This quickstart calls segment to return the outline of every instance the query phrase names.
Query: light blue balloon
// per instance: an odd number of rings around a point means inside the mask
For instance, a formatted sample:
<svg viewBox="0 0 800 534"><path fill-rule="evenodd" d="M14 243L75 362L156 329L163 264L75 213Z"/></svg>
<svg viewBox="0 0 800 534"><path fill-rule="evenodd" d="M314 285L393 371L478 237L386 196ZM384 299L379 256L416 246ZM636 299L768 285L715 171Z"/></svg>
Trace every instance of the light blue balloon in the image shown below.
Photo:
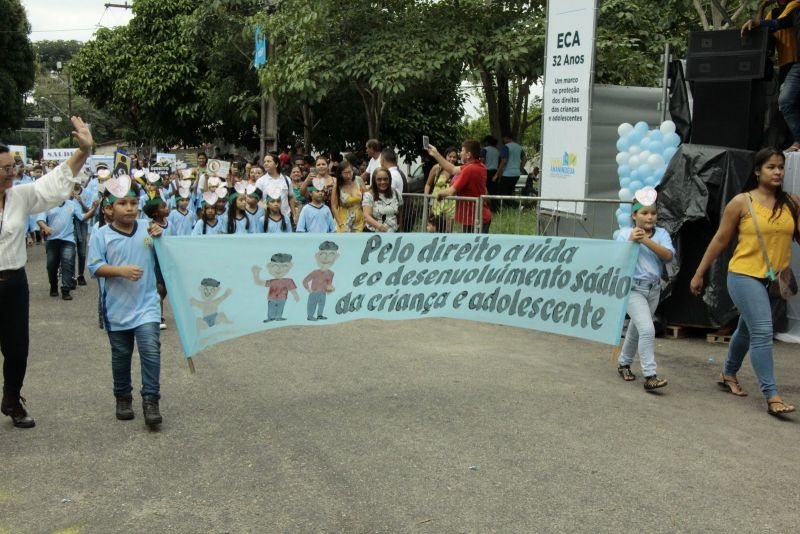
<svg viewBox="0 0 800 534"><path fill-rule="evenodd" d="M648 150L653 154L659 154L663 153L665 147L664 147L663 143L659 140L660 141L652 141L649 145L649 146Z"/></svg>
<svg viewBox="0 0 800 534"><path fill-rule="evenodd" d="M619 152L624 152L628 150L631 145L631 143L629 137L621 137L623 138L619 138L616 144L616 147Z"/></svg>
<svg viewBox="0 0 800 534"><path fill-rule="evenodd" d="M649 175L645 181L645 186L655 187L656 184L657 186L658 181L656 180L658 180L655 176L651 175L650 177Z"/></svg>
<svg viewBox="0 0 800 534"><path fill-rule="evenodd" d="M652 168L646 163L642 163L637 170L639 180L643 180L652 174Z"/></svg>
<svg viewBox="0 0 800 534"><path fill-rule="evenodd" d="M630 183L631 183L631 179L628 177L622 177L619 181L621 189L622 188L628 188Z"/></svg>
<svg viewBox="0 0 800 534"><path fill-rule="evenodd" d="M656 184L660 183L660 182L663 177L665 173L665 168L655 169L652 176L656 180Z"/></svg>
<svg viewBox="0 0 800 534"><path fill-rule="evenodd" d="M630 214L627 214L623 213L619 215L618 214L617 221L619 226L621 227L625 227L630 225L631 223L631 219Z"/></svg>
<svg viewBox="0 0 800 534"><path fill-rule="evenodd" d="M676 133L670 133L664 135L664 139L663 141L665 146L672 147L678 147L681 142L680 136Z"/></svg>
<svg viewBox="0 0 800 534"><path fill-rule="evenodd" d="M633 170L630 175L629 177L631 181L634 181L639 179L639 175L638 170Z"/></svg>
<svg viewBox="0 0 800 534"><path fill-rule="evenodd" d="M644 151L645 150L650 150L651 142L648 138L643 138L639 143L640 148Z"/></svg>
<svg viewBox="0 0 800 534"><path fill-rule="evenodd" d="M635 192L642 188L644 185L642 181L636 180L637 181L632 181L629 185L628 189L632 192Z"/></svg>
<svg viewBox="0 0 800 534"><path fill-rule="evenodd" d="M625 204L620 204L620 208L617 208L623 213L630 215L632 206L630 203L623 203Z"/></svg>
<svg viewBox="0 0 800 534"><path fill-rule="evenodd" d="M642 121L636 123L634 127L634 131L640 135L643 136L647 134L649 130L649 126L646 122Z"/></svg>
<svg viewBox="0 0 800 534"><path fill-rule="evenodd" d="M631 146L638 146L643 139L643 135L638 132L634 131L626 137L631 142Z"/></svg>
<svg viewBox="0 0 800 534"><path fill-rule="evenodd" d="M663 140L663 135L661 131L657 129L650 132L650 140L653 142L659 142Z"/></svg>
<svg viewBox="0 0 800 534"><path fill-rule="evenodd" d="M626 165L622 165L618 167L618 175L621 179L622 178L630 176L631 172L631 170L630 166Z"/></svg>
<svg viewBox="0 0 800 534"><path fill-rule="evenodd" d="M677 151L677 147L665 147L662 153L663 156L665 161L668 162L670 161Z"/></svg>
<svg viewBox="0 0 800 534"><path fill-rule="evenodd" d="M616 230L613 232L612 239L615 240L616 240L620 232L620 230Z"/></svg>

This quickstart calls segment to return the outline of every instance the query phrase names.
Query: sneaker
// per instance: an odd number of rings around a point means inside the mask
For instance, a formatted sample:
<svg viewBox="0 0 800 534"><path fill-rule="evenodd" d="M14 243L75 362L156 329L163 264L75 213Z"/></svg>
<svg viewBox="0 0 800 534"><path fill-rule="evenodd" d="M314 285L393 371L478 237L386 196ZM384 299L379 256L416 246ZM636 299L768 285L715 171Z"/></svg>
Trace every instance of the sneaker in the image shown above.
<svg viewBox="0 0 800 534"><path fill-rule="evenodd" d="M50 296L53 297L57 297L59 296L59 292L57 288L50 287Z"/></svg>
<svg viewBox="0 0 800 534"><path fill-rule="evenodd" d="M667 380L662 378L658 378L656 374L648 377L645 377L644 382L644 389L651 390L664 387L668 384Z"/></svg>
<svg viewBox="0 0 800 534"><path fill-rule="evenodd" d="M84 276L79 276L77 279L77 285L80 286L86 286L87 284L86 280Z"/></svg>
<svg viewBox="0 0 800 534"><path fill-rule="evenodd" d="M122 396L116 397L116 418L119 420L129 420L134 419L135 415L132 406L132 395Z"/></svg>
<svg viewBox="0 0 800 534"><path fill-rule="evenodd" d="M151 427L156 426L162 423L162 417L159 410L159 400L144 400L143 402L143 411L146 425Z"/></svg>
<svg viewBox="0 0 800 534"><path fill-rule="evenodd" d="M73 297L71 295L69 290L62 290L62 300L68 301L73 300Z"/></svg>
<svg viewBox="0 0 800 534"><path fill-rule="evenodd" d="M159 325L160 330L165 330L167 329L167 325L165 320L162 316L160 323L160 327Z"/></svg>

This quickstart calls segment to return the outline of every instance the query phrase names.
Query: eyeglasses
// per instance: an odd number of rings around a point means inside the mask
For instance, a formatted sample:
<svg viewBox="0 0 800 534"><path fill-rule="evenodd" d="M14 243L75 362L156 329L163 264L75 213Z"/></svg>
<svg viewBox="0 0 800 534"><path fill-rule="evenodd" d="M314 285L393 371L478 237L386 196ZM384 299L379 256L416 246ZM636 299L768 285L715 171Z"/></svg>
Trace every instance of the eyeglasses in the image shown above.
<svg viewBox="0 0 800 534"><path fill-rule="evenodd" d="M16 166L14 165L10 165L6 166L0 167L0 171L2 171L6 174L11 174L16 172Z"/></svg>

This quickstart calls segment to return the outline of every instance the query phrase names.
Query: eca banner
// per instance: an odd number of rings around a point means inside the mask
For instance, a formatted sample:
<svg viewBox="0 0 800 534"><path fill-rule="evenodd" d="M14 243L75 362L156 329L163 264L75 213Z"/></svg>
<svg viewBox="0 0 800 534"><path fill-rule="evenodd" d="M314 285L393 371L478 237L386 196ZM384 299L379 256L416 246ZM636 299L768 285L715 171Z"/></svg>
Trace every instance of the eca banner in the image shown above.
<svg viewBox="0 0 800 534"><path fill-rule="evenodd" d="M596 0L559 0L548 2L547 31L547 43L545 61L545 81L543 93L543 113L541 167L541 195L546 198L579 199L586 197L589 149L588 145L591 114L591 101L592 75L595 39ZM584 203L559 202L542 202L542 207L577 214L584 214Z"/></svg>
<svg viewBox="0 0 800 534"><path fill-rule="evenodd" d="M401 320L428 317L447 317L533 329L616 345L619 341L638 250L635 243L593 239L455 234L245 234L235 235L164 237L153 240L167 288L183 349L187 357L224 340L284 326L307 326L333 324L358 319Z"/></svg>

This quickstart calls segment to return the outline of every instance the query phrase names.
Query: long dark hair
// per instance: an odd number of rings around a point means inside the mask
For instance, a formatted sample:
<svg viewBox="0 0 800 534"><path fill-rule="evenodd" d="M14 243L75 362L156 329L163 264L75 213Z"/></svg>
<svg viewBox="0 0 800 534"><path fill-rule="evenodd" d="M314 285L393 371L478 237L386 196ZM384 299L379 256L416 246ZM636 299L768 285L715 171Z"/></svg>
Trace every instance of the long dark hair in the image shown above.
<svg viewBox="0 0 800 534"><path fill-rule="evenodd" d="M203 228L202 233L204 236L207 232L208 219L206 215L206 209L210 207L214 207L214 214L213 218L217 219L216 209L215 205L211 204L207 204L203 203L201 209L201 219L203 223ZM219 224L219 221L216 222Z"/></svg>
<svg viewBox="0 0 800 534"><path fill-rule="evenodd" d="M774 156L779 156L785 162L785 156L783 152L773 147L767 147L757 152L754 157L754 165L753 170L742 188L742 193L747 193L758 188L759 179L756 174L767 161ZM793 218L795 223L794 238L800 240L800 228L798 228L798 207L780 185L775 192L775 203L772 210L772 214L769 220L773 220L779 216L784 206L786 206Z"/></svg>
<svg viewBox="0 0 800 534"><path fill-rule="evenodd" d="M230 234L234 234L236 231L236 226L237 216L239 215L239 211L236 205L236 203L238 196L230 200L229 203L227 213L227 224L226 233ZM242 214L245 220L246 229L249 231L249 219L243 209Z"/></svg>
<svg viewBox="0 0 800 534"><path fill-rule="evenodd" d="M267 233L269 225L269 221L271 220L270 215L268 210L265 210L264 218L263 233ZM286 221L286 216L281 212L280 217L281 215L281 227L280 225L281 232L286 232L288 227Z"/></svg>
<svg viewBox="0 0 800 534"><path fill-rule="evenodd" d="M352 169L352 166L348 160L345 160L337 166L335 172L333 173L335 178L335 182L337 193L341 191L341 189L344 184L344 180L342 175L344 170L348 168ZM354 173L352 180L353 183L357 183L355 175Z"/></svg>

